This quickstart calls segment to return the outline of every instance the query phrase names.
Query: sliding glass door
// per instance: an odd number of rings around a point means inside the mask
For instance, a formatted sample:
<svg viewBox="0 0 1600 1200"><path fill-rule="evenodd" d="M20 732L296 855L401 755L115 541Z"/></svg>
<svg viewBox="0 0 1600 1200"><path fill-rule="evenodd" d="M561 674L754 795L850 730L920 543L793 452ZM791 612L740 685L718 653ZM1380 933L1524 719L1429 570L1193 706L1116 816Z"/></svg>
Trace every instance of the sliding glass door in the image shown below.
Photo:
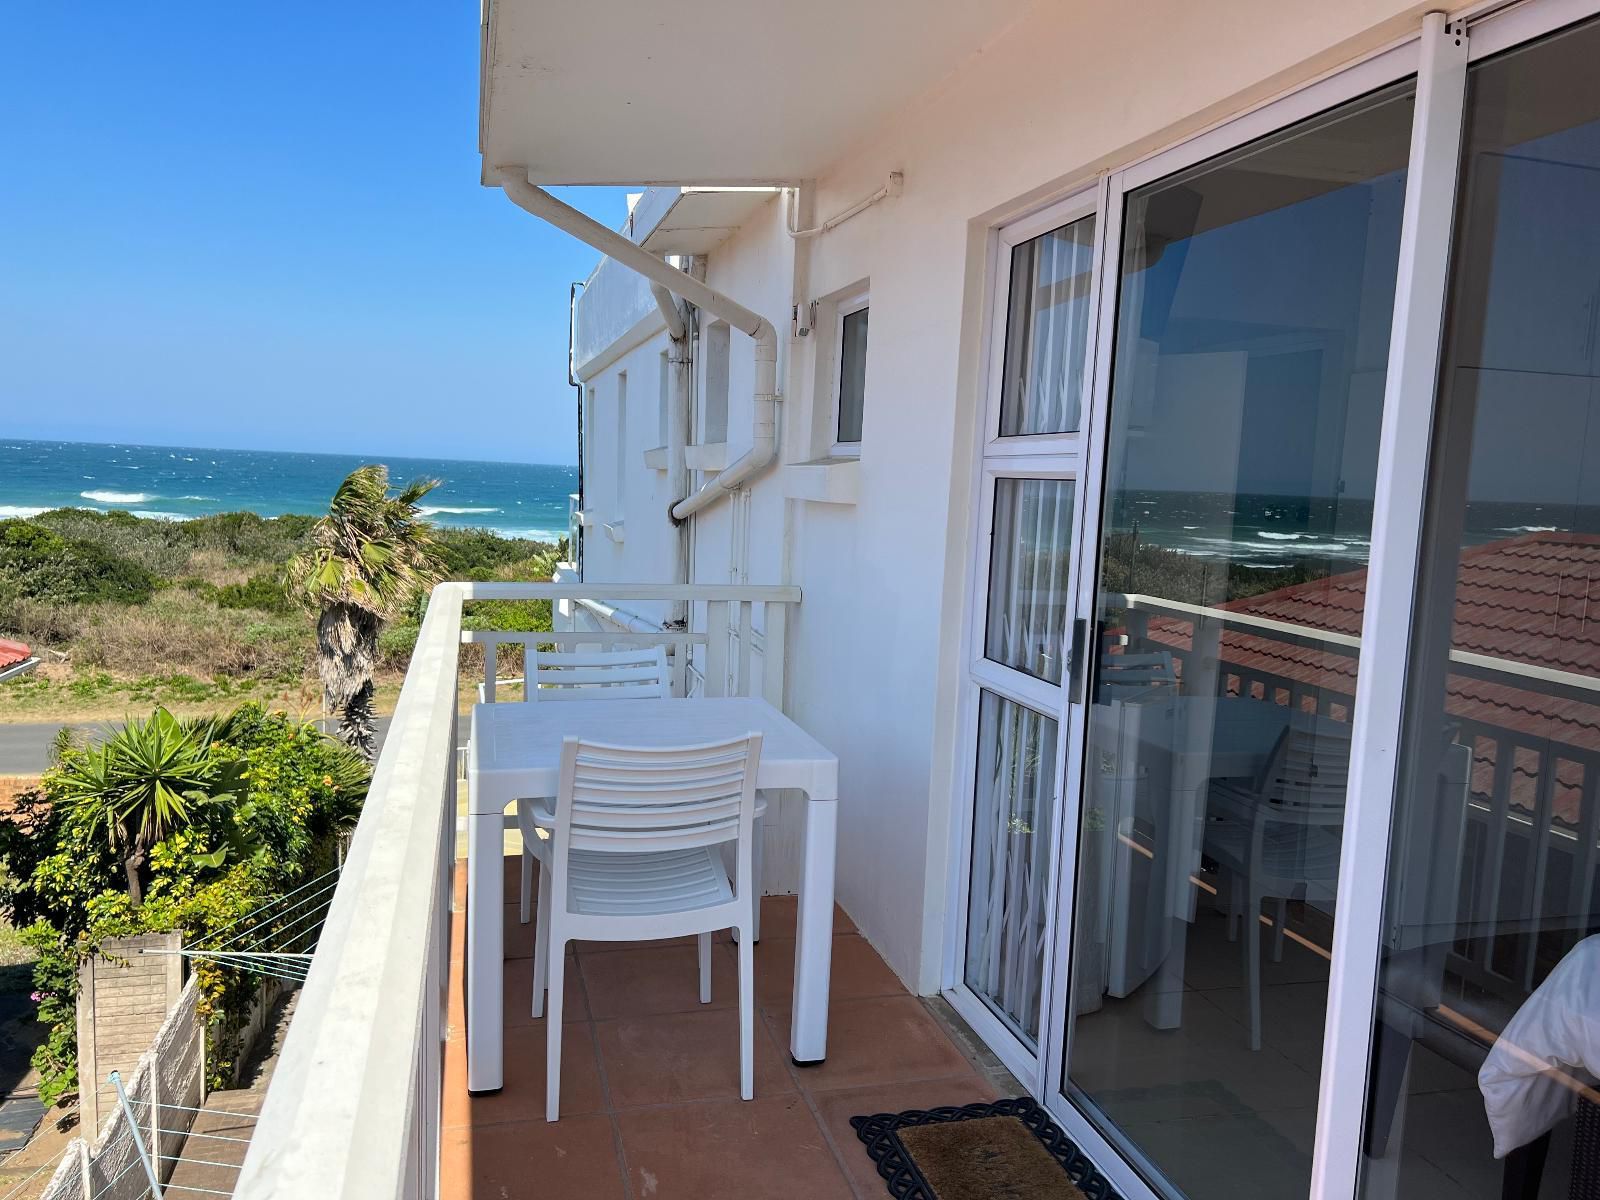
<svg viewBox="0 0 1600 1200"><path fill-rule="evenodd" d="M1219 1199L1240 1195L1239 1163L1253 1162L1252 1196L1305 1197L1308 1188L1350 750L1359 632L1412 111L1410 84L1374 94L1228 154L1128 190L1124 204L1094 627L1095 652L1077 852L1074 947L1064 1089L1117 1145L1186 1196Z"/></svg>
<svg viewBox="0 0 1600 1200"><path fill-rule="evenodd" d="M1128 1195L1402 1200L1600 1193L1600 842L1600 71L1600 21L1577 0L1533 0L1469 24L1429 15L1420 39L1105 178L1093 196L1023 220L997 234L965 673L964 780L950 996L964 1015Z"/></svg>
<svg viewBox="0 0 1600 1200"><path fill-rule="evenodd" d="M1361 1194L1371 1200L1600 1195L1600 1161L1578 1132L1585 1120L1600 1138L1595 1074L1600 1062L1600 819L1600 83L1600 25L1590 24L1481 62L1468 73L1461 185L1426 510L1426 530L1409 658L1399 783L1395 793L1369 1093L1361 1158Z"/></svg>

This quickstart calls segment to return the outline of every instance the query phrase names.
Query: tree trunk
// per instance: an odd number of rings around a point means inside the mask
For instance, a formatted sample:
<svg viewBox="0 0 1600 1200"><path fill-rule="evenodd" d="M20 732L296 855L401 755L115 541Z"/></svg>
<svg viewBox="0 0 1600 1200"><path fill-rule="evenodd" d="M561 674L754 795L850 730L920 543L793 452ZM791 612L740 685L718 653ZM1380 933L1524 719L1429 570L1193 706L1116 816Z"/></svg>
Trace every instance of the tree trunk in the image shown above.
<svg viewBox="0 0 1600 1200"><path fill-rule="evenodd" d="M343 739L371 760L375 746L375 717L373 711L373 673L378 651L377 641L382 622L375 614L350 604L340 603L324 608L318 623L319 671L327 711L340 715L340 733Z"/></svg>

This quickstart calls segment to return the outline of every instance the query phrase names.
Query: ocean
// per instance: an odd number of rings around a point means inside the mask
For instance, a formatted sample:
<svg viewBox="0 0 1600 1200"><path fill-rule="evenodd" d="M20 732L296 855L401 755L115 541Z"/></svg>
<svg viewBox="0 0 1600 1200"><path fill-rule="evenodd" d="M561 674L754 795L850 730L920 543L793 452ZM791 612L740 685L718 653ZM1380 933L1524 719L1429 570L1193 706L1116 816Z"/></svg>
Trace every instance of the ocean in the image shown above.
<svg viewBox="0 0 1600 1200"><path fill-rule="evenodd" d="M1354 497L1296 497L1261 494L1128 490L1114 493L1107 507L1106 526L1108 534L1137 534L1139 541L1202 559L1219 560L1260 570L1287 570L1318 563L1330 573L1366 566L1370 556L1373 501ZM1469 547L1528 534L1560 531L1600 536L1600 507L1585 504L1471 500L1465 505L1460 543Z"/></svg>
<svg viewBox="0 0 1600 1200"><path fill-rule="evenodd" d="M423 502L423 513L440 526L486 528L504 535L553 541L567 532L568 495L578 487L576 466L368 456L0 439L0 518L30 516L52 508L122 509L150 519L179 520L232 511L249 511L264 516L323 513L340 481L360 464L384 462L396 484L425 475L443 481Z"/></svg>

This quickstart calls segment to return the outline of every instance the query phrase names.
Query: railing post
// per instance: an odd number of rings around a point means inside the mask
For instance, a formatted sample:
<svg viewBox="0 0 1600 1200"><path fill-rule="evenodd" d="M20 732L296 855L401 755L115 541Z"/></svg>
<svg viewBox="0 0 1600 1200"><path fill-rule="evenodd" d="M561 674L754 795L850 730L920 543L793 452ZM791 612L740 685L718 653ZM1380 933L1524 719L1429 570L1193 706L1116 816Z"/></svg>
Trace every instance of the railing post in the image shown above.
<svg viewBox="0 0 1600 1200"><path fill-rule="evenodd" d="M752 681L752 652L754 636L753 621L753 604L749 601L739 601L738 605L739 615L739 648L735 694L742 697L752 696L754 692Z"/></svg>
<svg viewBox="0 0 1600 1200"><path fill-rule="evenodd" d="M709 601L707 605L707 649L703 693L707 697L714 698L727 696L729 640L729 607L732 602L722 601Z"/></svg>
<svg viewBox="0 0 1600 1200"><path fill-rule="evenodd" d="M487 704L496 702L497 650L497 643L488 640L484 644L484 700Z"/></svg>
<svg viewBox="0 0 1600 1200"><path fill-rule="evenodd" d="M763 693L766 700L781 712L784 708L784 698L786 655L786 629L788 605L782 602L764 604L765 624L765 649L763 661Z"/></svg>

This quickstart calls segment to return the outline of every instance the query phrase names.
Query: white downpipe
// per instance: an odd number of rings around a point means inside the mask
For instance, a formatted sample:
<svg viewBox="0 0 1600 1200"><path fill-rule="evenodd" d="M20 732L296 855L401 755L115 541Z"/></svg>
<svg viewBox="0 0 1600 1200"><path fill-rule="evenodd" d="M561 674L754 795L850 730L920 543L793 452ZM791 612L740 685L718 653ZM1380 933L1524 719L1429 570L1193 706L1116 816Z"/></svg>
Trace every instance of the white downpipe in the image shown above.
<svg viewBox="0 0 1600 1200"><path fill-rule="evenodd" d="M755 375L751 449L692 494L674 505L670 511L673 520L681 522L729 494L777 461L776 385L777 333L768 319L659 259L623 235L604 226L527 181L525 168L500 168L499 181L507 196L518 206L575 237L697 307L713 313L755 340Z"/></svg>
<svg viewBox="0 0 1600 1200"><path fill-rule="evenodd" d="M753 398L752 445L746 453L705 483L697 492L673 506L670 513L675 520L681 522L738 489L755 476L773 464L777 456L776 400L777 346L776 330L763 319L761 329L754 335L755 383Z"/></svg>
<svg viewBox="0 0 1600 1200"><path fill-rule="evenodd" d="M675 342L683 341L688 331L671 292L665 285L652 280L650 285L652 294L663 317L670 338Z"/></svg>

